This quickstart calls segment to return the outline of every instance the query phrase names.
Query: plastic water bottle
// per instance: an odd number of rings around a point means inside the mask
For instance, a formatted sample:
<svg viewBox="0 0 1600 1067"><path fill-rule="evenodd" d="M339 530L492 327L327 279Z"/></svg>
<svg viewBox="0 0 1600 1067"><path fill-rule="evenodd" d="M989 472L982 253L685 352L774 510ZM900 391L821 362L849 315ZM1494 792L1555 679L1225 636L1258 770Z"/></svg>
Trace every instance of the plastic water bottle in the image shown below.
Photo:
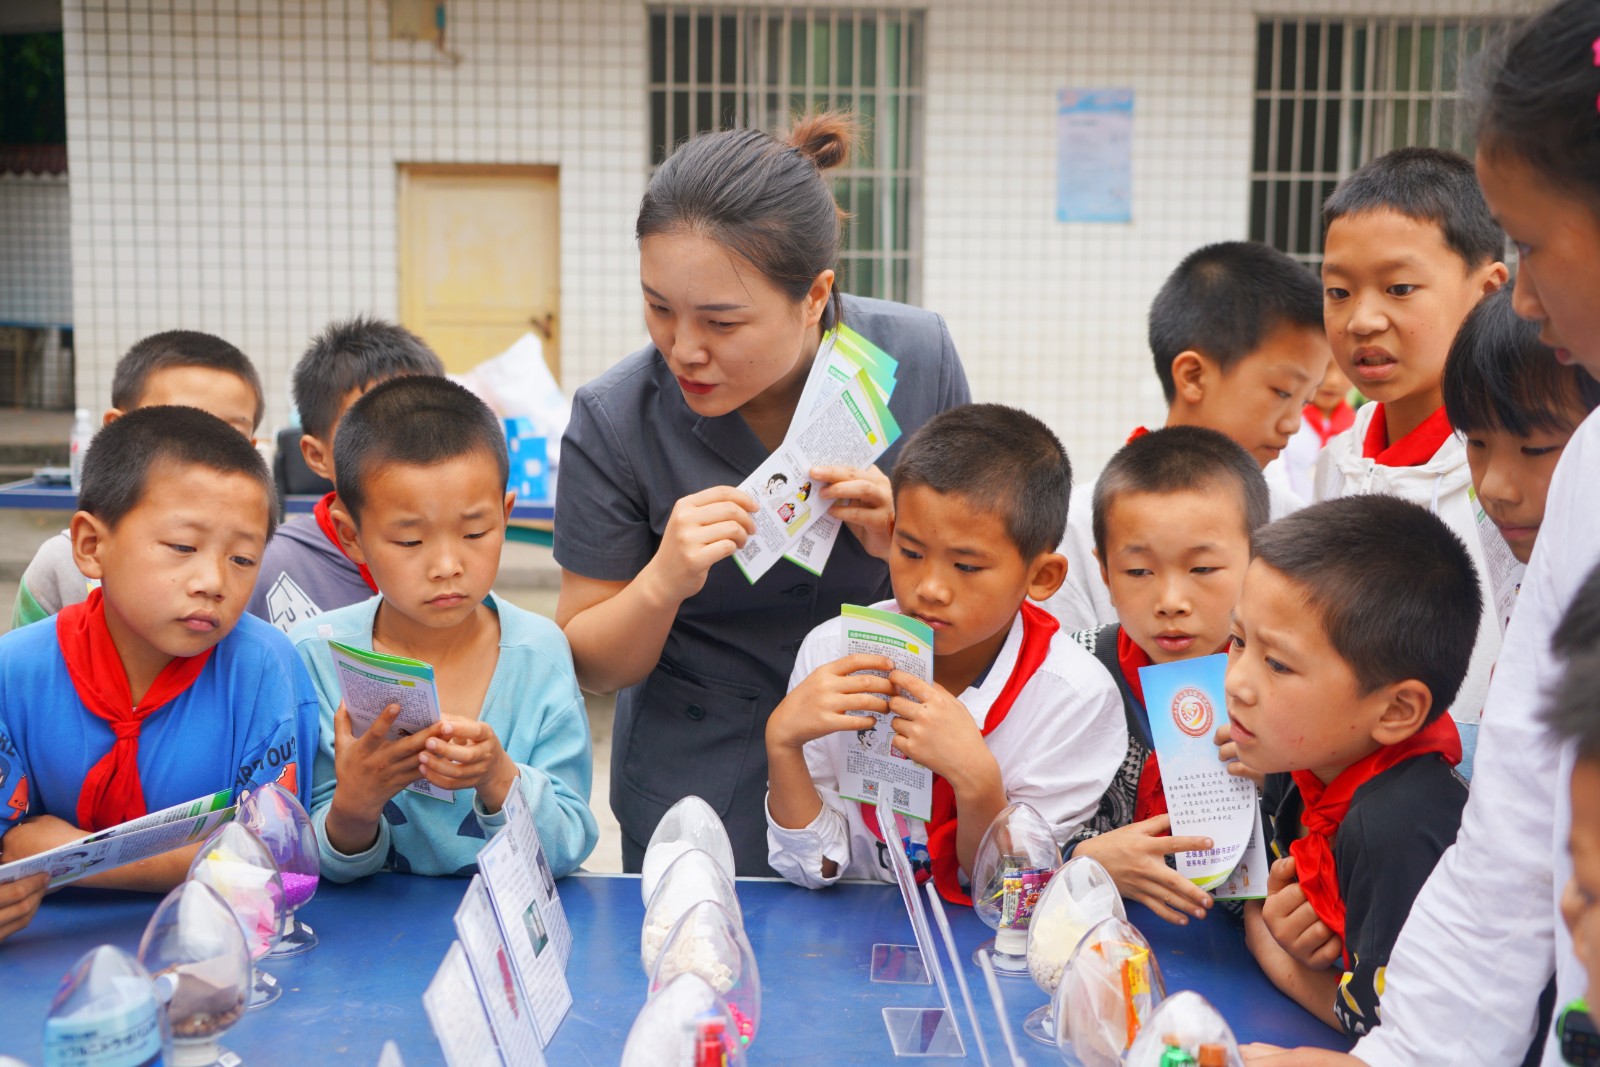
<svg viewBox="0 0 1600 1067"><path fill-rule="evenodd" d="M131 955L110 945L99 946L83 956L64 980L45 1021L43 1039L43 1067L158 1067L170 1058L171 1042L164 1012L149 974Z"/></svg>
<svg viewBox="0 0 1600 1067"><path fill-rule="evenodd" d="M75 412L70 441L70 484L74 493L80 492L83 462L95 431L88 409L78 408Z"/></svg>

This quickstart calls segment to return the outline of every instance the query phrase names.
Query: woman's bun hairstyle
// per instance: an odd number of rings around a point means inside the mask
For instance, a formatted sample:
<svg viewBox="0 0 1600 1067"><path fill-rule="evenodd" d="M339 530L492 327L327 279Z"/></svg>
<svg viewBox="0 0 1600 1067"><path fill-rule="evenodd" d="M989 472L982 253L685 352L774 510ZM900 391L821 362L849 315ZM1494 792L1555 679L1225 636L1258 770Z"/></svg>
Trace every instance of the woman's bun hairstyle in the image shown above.
<svg viewBox="0 0 1600 1067"><path fill-rule="evenodd" d="M851 113L837 111L811 112L797 117L784 141L810 160L822 172L842 165L848 160L852 146L860 133L860 125Z"/></svg>
<svg viewBox="0 0 1600 1067"><path fill-rule="evenodd" d="M797 116L787 136L780 139L760 129L742 128L698 134L679 147L656 169L642 200L635 230L639 241L656 234L690 233L709 237L752 264L793 301L799 304L822 272L832 270L837 275L821 321L825 331L839 322L842 309L838 279L843 214L824 172L845 163L859 128L849 113L824 111Z"/></svg>

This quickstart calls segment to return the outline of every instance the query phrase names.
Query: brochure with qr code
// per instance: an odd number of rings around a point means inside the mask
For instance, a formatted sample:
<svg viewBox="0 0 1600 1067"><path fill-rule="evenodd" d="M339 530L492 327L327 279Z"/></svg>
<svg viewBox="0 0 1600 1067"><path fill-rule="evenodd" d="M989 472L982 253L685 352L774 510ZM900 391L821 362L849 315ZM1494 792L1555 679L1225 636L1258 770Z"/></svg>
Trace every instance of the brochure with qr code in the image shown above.
<svg viewBox="0 0 1600 1067"><path fill-rule="evenodd" d="M192 801L185 802L103 830L48 851L0 866L0 885L43 872L50 873L49 889L56 889L90 875L94 875L203 841L218 827L235 817L232 788Z"/></svg>
<svg viewBox="0 0 1600 1067"><path fill-rule="evenodd" d="M1224 689L1225 653L1141 668L1139 672L1174 836L1211 837L1214 846L1210 851L1176 853L1177 872L1208 892L1222 886L1244 858L1253 834L1259 838L1260 812L1256 788L1251 780L1229 774L1212 739L1217 727L1228 722Z"/></svg>
<svg viewBox="0 0 1600 1067"><path fill-rule="evenodd" d="M893 713L886 709L881 712L867 712L875 721L875 726L847 737L844 765L840 770L839 793L844 798L887 807L896 812L925 821L931 817L934 772L906 758L894 748ZM919 620L877 608L844 605L841 613L845 635L843 655L862 653L887 656L897 669L931 683L933 676L933 630ZM886 676L888 672L867 672Z"/></svg>
<svg viewBox="0 0 1600 1067"><path fill-rule="evenodd" d="M340 694L351 720L353 736L362 737L388 706L398 704L402 710L386 737L392 741L418 733L441 720L433 669L428 663L358 648L329 640L329 647L340 688ZM455 800L454 793L420 777L405 788L414 793L451 803Z"/></svg>

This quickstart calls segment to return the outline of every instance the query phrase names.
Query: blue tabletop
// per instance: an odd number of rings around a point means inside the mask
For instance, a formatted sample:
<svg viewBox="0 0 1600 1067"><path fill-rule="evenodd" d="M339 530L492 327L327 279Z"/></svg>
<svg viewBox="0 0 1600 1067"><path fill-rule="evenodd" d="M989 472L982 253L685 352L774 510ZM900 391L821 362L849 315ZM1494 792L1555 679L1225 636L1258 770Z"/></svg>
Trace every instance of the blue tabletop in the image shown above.
<svg viewBox="0 0 1600 1067"><path fill-rule="evenodd" d="M467 883L457 879L382 874L353 886L324 885L300 916L317 930L322 944L306 956L268 965L287 990L277 1003L245 1017L223 1040L250 1065L343 1063L376 1064L384 1040L395 1039L409 1067L443 1064L419 999L454 936L452 918ZM936 987L872 984L867 977L873 942L912 943L913 936L899 893L892 885L847 884L816 893L775 881L739 880L738 893L763 980L762 1029L751 1051L752 1063L812 1064L879 1063L891 1056L879 1009L886 1006L936 1007ZM615 1065L647 987L638 956L643 910L636 876L577 875L558 884L575 936L569 976L575 1004L546 1054L552 1065ZM105 942L133 951L157 901L153 896L68 889L48 899L31 926L0 945L5 984L0 999L0 1050L37 1064L42 1020L62 976L85 950ZM1247 955L1237 923L1221 913L1186 928L1171 927L1135 905L1129 915L1157 948L1169 992L1195 988L1228 1017L1239 1039L1346 1049L1350 1044L1276 991ZM968 908L950 908L949 914L992 1059L1001 1064L1001 1041L992 1002L969 952L991 934ZM1029 980L1001 979L1020 1051L1030 1064L1059 1064L1056 1052L1022 1035L1022 1018L1047 999ZM952 981L963 1036L970 1064L980 1061Z"/></svg>

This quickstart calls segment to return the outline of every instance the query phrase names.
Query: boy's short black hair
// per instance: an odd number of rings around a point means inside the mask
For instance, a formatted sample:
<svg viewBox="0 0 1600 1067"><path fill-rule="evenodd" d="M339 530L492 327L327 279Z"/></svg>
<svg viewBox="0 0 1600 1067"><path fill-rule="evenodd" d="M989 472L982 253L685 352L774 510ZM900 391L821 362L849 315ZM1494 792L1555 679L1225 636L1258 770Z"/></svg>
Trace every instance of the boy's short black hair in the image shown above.
<svg viewBox="0 0 1600 1067"><path fill-rule="evenodd" d="M402 375L444 376L446 368L425 342L403 327L365 315L332 323L313 339L292 373L292 393L304 432L325 442L332 431L340 400L350 391Z"/></svg>
<svg viewBox="0 0 1600 1067"><path fill-rule="evenodd" d="M1092 526L1095 545L1102 561L1105 557L1109 508L1118 496L1130 493L1167 494L1218 488L1237 488L1246 534L1252 533L1270 520L1270 495L1259 464L1243 447L1222 433L1206 428L1188 425L1163 428L1137 437L1113 455L1094 486Z"/></svg>
<svg viewBox="0 0 1600 1067"><path fill-rule="evenodd" d="M151 376L162 370L177 367L198 367L235 375L248 385L255 399L253 428L259 427L264 414L264 395L258 372L244 353L227 341L210 334L189 330L171 330L152 335L134 344L117 363L113 374L111 406L127 413L137 407Z"/></svg>
<svg viewBox="0 0 1600 1067"><path fill-rule="evenodd" d="M1458 153L1436 148L1410 147L1397 149L1369 161L1339 183L1323 205L1324 232L1339 218L1384 210L1438 226L1448 247L1460 256L1469 270L1501 259L1505 250L1505 237L1486 204L1471 161Z"/></svg>
<svg viewBox="0 0 1600 1067"><path fill-rule="evenodd" d="M1516 437L1527 437L1538 431L1568 432L1600 403L1600 385L1578 366L1561 366L1552 350L1539 342L1540 325L1519 317L1512 308L1512 285L1508 284L1482 300L1464 320L1451 346L1442 377L1443 400L1449 422L1458 431L1502 430Z"/></svg>
<svg viewBox="0 0 1600 1067"><path fill-rule="evenodd" d="M505 486L509 473L509 452L501 425L487 405L469 390L443 377L410 374L380 382L351 405L341 422L334 449L335 478L340 499L356 522L366 501L366 481L381 465L396 464L430 466L481 450L496 463L499 485Z"/></svg>
<svg viewBox="0 0 1600 1067"><path fill-rule="evenodd" d="M967 404L944 411L927 422L906 442L894 467L891 482L896 499L907 488L924 486L938 493L958 495L976 509L1000 514L1012 543L1026 562L1057 549L1064 535L1073 480L1069 457L1057 437L1041 420L1022 410L996 404Z"/></svg>
<svg viewBox="0 0 1600 1067"><path fill-rule="evenodd" d="M1150 307L1148 333L1155 368L1168 404L1176 397L1172 362L1184 351L1201 352L1225 371L1257 349L1269 335L1284 325L1321 331L1325 328L1321 284L1311 270L1281 251L1260 242L1231 241L1208 245L1190 253L1168 277Z"/></svg>
<svg viewBox="0 0 1600 1067"><path fill-rule="evenodd" d="M1575 742L1581 759L1600 760L1600 565L1587 575L1552 637L1552 651L1567 665L1562 680L1549 695L1542 717L1559 740Z"/></svg>
<svg viewBox="0 0 1600 1067"><path fill-rule="evenodd" d="M134 409L96 432L84 460L77 506L113 528L143 500L152 471L163 463L194 465L224 474L242 474L257 480L264 494L268 513L267 538L276 530L278 510L273 480L265 460L248 439L227 423L201 409L174 405L161 405Z"/></svg>
<svg viewBox="0 0 1600 1067"><path fill-rule="evenodd" d="M1480 580L1466 547L1442 520L1419 505L1389 495L1371 494L1338 498L1306 507L1257 531L1252 542L1252 558L1270 567L1301 589L1337 653L1349 666L1365 694L1403 680L1417 679L1427 686L1433 699L1428 722L1443 714L1458 694L1476 641L1482 607Z"/></svg>

